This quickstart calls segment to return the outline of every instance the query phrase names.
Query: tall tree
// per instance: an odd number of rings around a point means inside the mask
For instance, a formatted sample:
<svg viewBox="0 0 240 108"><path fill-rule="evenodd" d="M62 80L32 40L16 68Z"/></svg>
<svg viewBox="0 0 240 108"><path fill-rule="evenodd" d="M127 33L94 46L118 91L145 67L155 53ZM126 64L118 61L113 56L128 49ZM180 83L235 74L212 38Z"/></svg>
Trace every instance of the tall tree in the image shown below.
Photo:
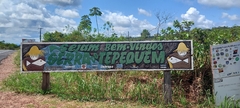
<svg viewBox="0 0 240 108"><path fill-rule="evenodd" d="M104 22L103 29L106 30L108 36L109 36L109 32L114 32L113 24L109 21L108 20L105 24Z"/></svg>
<svg viewBox="0 0 240 108"><path fill-rule="evenodd" d="M101 16L102 15L102 11L101 13L100 8L96 7L94 7L90 9L90 14L88 15L93 16L95 16L96 20L96 21L98 32L99 35L99 30L98 25L97 16Z"/></svg>
<svg viewBox="0 0 240 108"><path fill-rule="evenodd" d="M81 17L81 21L78 27L78 30L85 34L87 34L91 32L91 24L92 24L91 20L88 15L84 15Z"/></svg>
<svg viewBox="0 0 240 108"><path fill-rule="evenodd" d="M160 27L165 23L167 23L167 21L169 21L172 17L172 15L171 14L167 14L164 12L157 12L155 15L158 20L157 29L156 27L157 31L157 36L159 36Z"/></svg>
<svg viewBox="0 0 240 108"><path fill-rule="evenodd" d="M150 32L146 29L144 29L141 33L141 37L143 40L149 38L150 36Z"/></svg>

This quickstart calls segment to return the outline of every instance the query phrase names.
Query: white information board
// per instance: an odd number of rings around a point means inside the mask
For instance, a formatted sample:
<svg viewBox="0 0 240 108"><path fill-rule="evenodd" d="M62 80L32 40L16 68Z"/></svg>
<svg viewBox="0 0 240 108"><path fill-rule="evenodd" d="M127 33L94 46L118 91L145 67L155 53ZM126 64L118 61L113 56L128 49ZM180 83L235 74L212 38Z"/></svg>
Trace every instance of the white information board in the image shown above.
<svg viewBox="0 0 240 108"><path fill-rule="evenodd" d="M219 105L224 101L225 97L230 97L235 100L240 99L240 42L234 42L232 43L216 45L211 46L211 63L213 75L214 94L216 94L215 99L216 106L217 105Z"/></svg>

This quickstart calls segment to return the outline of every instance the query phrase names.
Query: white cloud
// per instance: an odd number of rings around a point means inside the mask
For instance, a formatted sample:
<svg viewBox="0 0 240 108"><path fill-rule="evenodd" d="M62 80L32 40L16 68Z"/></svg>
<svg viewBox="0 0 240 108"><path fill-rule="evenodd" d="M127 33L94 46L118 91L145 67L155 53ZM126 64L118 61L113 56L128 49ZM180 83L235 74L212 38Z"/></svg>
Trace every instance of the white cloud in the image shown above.
<svg viewBox="0 0 240 108"><path fill-rule="evenodd" d="M140 32L141 33L143 29L151 30L155 28L155 26L154 26L147 21L145 20L140 20L136 18L132 15L127 16L122 14L121 12L116 12L118 13L108 11L105 13L103 13L102 18L102 20L106 22L106 21L110 21L113 24L115 32L118 34L124 34L126 35L129 30L131 36L140 36Z"/></svg>
<svg viewBox="0 0 240 108"><path fill-rule="evenodd" d="M60 15L64 17L73 18L79 17L79 13L74 10L68 10L70 9L66 10L60 9L55 9L55 13L58 15Z"/></svg>
<svg viewBox="0 0 240 108"><path fill-rule="evenodd" d="M206 19L206 18L205 16L200 14L200 13L196 8L192 7L190 7L188 11L184 14L181 15L181 18L184 20L190 21L194 21L196 27L205 28L210 28L214 25L213 22L213 21Z"/></svg>
<svg viewBox="0 0 240 108"><path fill-rule="evenodd" d="M16 5L15 8L15 9L21 13L35 14L41 14L42 13L41 10L34 8L25 3L20 3Z"/></svg>
<svg viewBox="0 0 240 108"><path fill-rule="evenodd" d="M224 21L218 24L220 27L228 26L228 22L226 21Z"/></svg>
<svg viewBox="0 0 240 108"><path fill-rule="evenodd" d="M7 42L19 44L21 43L22 38L34 38L34 39L39 37L39 27L42 27L42 34L43 34L47 31L54 31L56 30L62 32L65 26L68 25L75 28L77 24L74 20L70 18L66 18L58 15L54 15L45 8L45 5L42 4L37 1L27 0L19 2L7 0L3 0L1 1L0 2L0 11L1 9L0 16L0 41L4 39L6 43ZM67 12L68 13L64 15L74 16L74 14L70 14Z"/></svg>
<svg viewBox="0 0 240 108"><path fill-rule="evenodd" d="M167 27L169 27L173 26L173 22L169 22L165 25L167 25Z"/></svg>
<svg viewBox="0 0 240 108"><path fill-rule="evenodd" d="M141 14L148 16L151 16L151 13L143 9L139 8L138 9L138 13Z"/></svg>
<svg viewBox="0 0 240 108"><path fill-rule="evenodd" d="M68 19L58 16L52 16L48 18L45 18L45 20L46 22L54 27L59 27L64 26L61 24L65 24L68 25L66 24L73 25L76 23L74 20Z"/></svg>
<svg viewBox="0 0 240 108"><path fill-rule="evenodd" d="M228 18L230 20L235 21L240 20L240 17L235 14L234 15L230 15L227 13L222 13L222 18Z"/></svg>
<svg viewBox="0 0 240 108"><path fill-rule="evenodd" d="M46 4L50 3L55 5L64 6L79 6L81 4L81 0L39 0L42 2Z"/></svg>
<svg viewBox="0 0 240 108"><path fill-rule="evenodd" d="M198 3L205 5L212 6L214 6L222 8L227 8L236 7L240 7L240 0L198 0Z"/></svg>

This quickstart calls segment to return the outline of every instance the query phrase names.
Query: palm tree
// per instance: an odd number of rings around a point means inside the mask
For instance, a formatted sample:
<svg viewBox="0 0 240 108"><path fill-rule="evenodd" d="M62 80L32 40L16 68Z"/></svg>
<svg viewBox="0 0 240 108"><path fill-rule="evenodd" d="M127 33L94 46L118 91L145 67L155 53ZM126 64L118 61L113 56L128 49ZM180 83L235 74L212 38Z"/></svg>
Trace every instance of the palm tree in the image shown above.
<svg viewBox="0 0 240 108"><path fill-rule="evenodd" d="M90 33L91 31L91 25L92 23L88 15L84 15L81 17L81 21L78 27L78 30L82 32L83 33Z"/></svg>
<svg viewBox="0 0 240 108"><path fill-rule="evenodd" d="M98 25L97 16L101 16L102 15L102 11L101 13L100 8L96 7L92 7L94 8L90 9L90 14L88 15L93 16L95 16L96 20L96 21L98 32L99 35L99 30Z"/></svg>

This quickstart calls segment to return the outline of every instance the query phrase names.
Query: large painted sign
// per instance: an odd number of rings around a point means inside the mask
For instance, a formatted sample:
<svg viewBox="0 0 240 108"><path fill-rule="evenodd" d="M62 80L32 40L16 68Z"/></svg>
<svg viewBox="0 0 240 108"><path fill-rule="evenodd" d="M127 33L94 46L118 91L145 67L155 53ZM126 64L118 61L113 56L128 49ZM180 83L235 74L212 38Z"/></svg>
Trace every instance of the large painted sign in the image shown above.
<svg viewBox="0 0 240 108"><path fill-rule="evenodd" d="M40 72L44 71L48 72L57 71L57 72L64 71L78 71L76 72L85 71L117 71L124 70L122 71L133 70L142 70L146 71L163 70L193 70L192 53L192 40L184 40L182 41L140 41L118 42L76 42L78 43L70 42L71 43L63 42L55 42L47 43L43 42L39 43L22 43L21 48L22 72L28 72L33 71Z"/></svg>
<svg viewBox="0 0 240 108"><path fill-rule="evenodd" d="M225 98L229 98L229 97L233 99L240 99L240 42L233 42L235 43L223 44L211 46L211 63L213 75L213 77L214 91L216 95L215 97L216 105L220 105L220 103L224 101Z"/></svg>

